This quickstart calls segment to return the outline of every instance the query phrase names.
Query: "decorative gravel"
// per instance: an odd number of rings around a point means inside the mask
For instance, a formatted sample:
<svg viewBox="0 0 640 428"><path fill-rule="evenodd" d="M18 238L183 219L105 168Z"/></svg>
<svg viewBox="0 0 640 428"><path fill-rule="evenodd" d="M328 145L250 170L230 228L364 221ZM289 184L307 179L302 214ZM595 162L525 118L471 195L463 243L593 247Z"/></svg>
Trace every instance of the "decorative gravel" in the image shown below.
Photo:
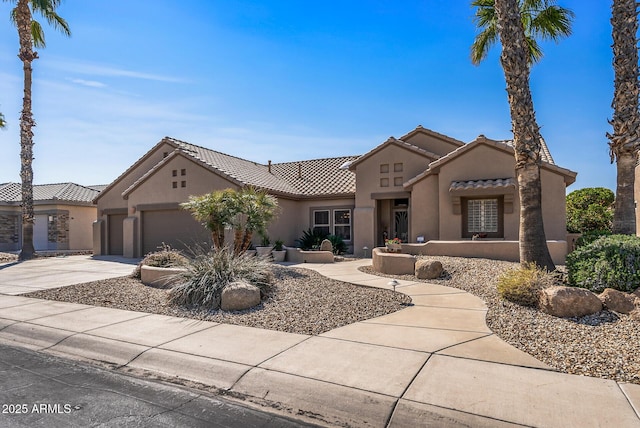
<svg viewBox="0 0 640 428"><path fill-rule="evenodd" d="M129 277L123 277L28 293L23 296L144 312L262 328L300 334L317 335L345 325L398 311L410 303L410 298L402 294L387 290L358 286L329 279L311 270L278 267L274 266L275 284L266 290L266 295L261 304L245 311L225 312L220 310L208 311L171 305L167 299L168 291L145 286L139 280Z"/></svg>
<svg viewBox="0 0 640 428"><path fill-rule="evenodd" d="M628 316L605 310L593 315L577 318L556 318L533 308L523 307L501 299L496 290L497 278L506 270L519 267L517 263L476 258L437 257L423 257L429 260L439 260L446 271L440 279L423 281L462 289L483 299L488 306L487 325L498 336L515 347L562 372L610 379L640 384L640 324ZM391 277L374 271L369 266L360 268L364 272L381 276ZM411 275L392 277L415 281L420 281Z"/></svg>
<svg viewBox="0 0 640 428"><path fill-rule="evenodd" d="M3 263L15 261L19 258L18 257L16 254L1 252L0 252L0 263Z"/></svg>

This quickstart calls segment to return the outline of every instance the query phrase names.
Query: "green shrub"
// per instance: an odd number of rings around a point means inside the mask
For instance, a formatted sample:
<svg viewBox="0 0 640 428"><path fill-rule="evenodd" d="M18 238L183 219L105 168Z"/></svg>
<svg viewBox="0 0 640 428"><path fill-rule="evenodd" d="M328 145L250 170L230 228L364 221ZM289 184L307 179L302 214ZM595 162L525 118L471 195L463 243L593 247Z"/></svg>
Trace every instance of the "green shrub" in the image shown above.
<svg viewBox="0 0 640 428"><path fill-rule="evenodd" d="M613 206L615 195L610 189L600 187L596 188L584 188L571 192L566 198L567 224L567 230L572 233L583 233L593 231L611 231L613 215Z"/></svg>
<svg viewBox="0 0 640 428"><path fill-rule="evenodd" d="M537 306L538 298L538 292L543 289L554 285L555 281L554 276L545 270L541 270L534 264L530 264L516 269L512 269L506 272L498 278L497 289L500 296L505 299L524 306Z"/></svg>
<svg viewBox="0 0 640 428"><path fill-rule="evenodd" d="M570 285L589 289L594 292L601 292L606 288L613 288L620 291L627 292L633 291L640 286L640 237L624 235L612 235L602 237L587 245L578 248L567 256L568 281Z"/></svg>
<svg viewBox="0 0 640 428"><path fill-rule="evenodd" d="M333 252L335 255L339 255L345 253L348 249L348 247L344 242L342 237L337 235L330 235L326 237L332 244Z"/></svg>
<svg viewBox="0 0 640 428"><path fill-rule="evenodd" d="M245 281L262 289L273 281L273 276L270 262L264 258L250 256L245 253L234 254L233 250L225 246L225 247L206 253L197 254L188 264L185 272L177 275L177 284L169 291L169 298L172 303L190 306L199 306L210 309L219 309L222 290L230 283L240 280Z"/></svg>
<svg viewBox="0 0 640 428"><path fill-rule="evenodd" d="M134 271L132 277L140 279L141 275L141 266L143 265L155 267L181 267L187 265L189 259L183 255L180 251L173 249L167 244L163 243L159 250L155 252L149 253L139 262Z"/></svg>
<svg viewBox="0 0 640 428"><path fill-rule="evenodd" d="M585 232L577 239L576 244L576 248L584 246L589 244L593 242L603 236L609 236L612 234L610 230L594 230Z"/></svg>
<svg viewBox="0 0 640 428"><path fill-rule="evenodd" d="M328 236L327 234L322 232L318 229L309 228L308 230L304 231L302 237L296 240L296 241L300 246L303 250L317 250L320 246L321 242Z"/></svg>

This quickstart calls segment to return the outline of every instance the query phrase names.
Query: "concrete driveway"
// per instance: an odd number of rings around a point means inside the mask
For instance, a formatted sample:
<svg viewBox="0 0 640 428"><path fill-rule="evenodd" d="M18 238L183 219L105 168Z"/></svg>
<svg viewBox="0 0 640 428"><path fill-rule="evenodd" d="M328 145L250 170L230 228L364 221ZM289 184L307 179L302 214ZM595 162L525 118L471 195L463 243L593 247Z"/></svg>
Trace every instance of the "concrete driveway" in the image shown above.
<svg viewBox="0 0 640 428"><path fill-rule="evenodd" d="M39 258L23 262L13 262L0 264L0 294L17 295L29 292L60 287L104 279L125 276L132 273L139 260L114 256L95 256L82 255L78 256L68 256Z"/></svg>

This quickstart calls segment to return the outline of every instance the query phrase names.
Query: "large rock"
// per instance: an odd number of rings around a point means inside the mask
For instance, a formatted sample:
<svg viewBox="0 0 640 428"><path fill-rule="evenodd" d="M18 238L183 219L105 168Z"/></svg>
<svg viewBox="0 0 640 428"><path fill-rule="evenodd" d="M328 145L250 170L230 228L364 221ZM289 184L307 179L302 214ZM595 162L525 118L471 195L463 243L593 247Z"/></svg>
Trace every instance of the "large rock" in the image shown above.
<svg viewBox="0 0 640 428"><path fill-rule="evenodd" d="M322 251L326 251L333 252L333 247L331 241L327 239L324 239L321 243L319 250Z"/></svg>
<svg viewBox="0 0 640 428"><path fill-rule="evenodd" d="M238 281L229 284L224 288L221 294L221 309L227 311L242 310L250 308L259 304L261 299L260 289L253 285L242 281Z"/></svg>
<svg viewBox="0 0 640 428"><path fill-rule="evenodd" d="M596 295L587 289L572 287L554 286L541 291L539 297L539 306L541 310L551 315L559 317L579 317L595 313L602 310L602 303Z"/></svg>
<svg viewBox="0 0 640 428"><path fill-rule="evenodd" d="M435 279L439 278L442 274L444 270L442 265L440 261L418 260L415 265L415 276L419 279Z"/></svg>
<svg viewBox="0 0 640 428"><path fill-rule="evenodd" d="M613 311L624 314L628 314L635 310L636 306L636 301L640 299L634 294L629 294L610 288L606 288L598 297L606 308Z"/></svg>

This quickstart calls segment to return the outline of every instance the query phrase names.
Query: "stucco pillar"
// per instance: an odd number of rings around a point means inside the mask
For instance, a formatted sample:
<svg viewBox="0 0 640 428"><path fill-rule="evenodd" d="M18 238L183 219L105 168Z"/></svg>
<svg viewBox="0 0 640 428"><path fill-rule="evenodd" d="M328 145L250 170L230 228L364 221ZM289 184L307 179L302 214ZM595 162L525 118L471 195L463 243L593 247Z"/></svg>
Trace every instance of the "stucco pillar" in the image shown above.
<svg viewBox="0 0 640 428"><path fill-rule="evenodd" d="M104 255L104 220L97 220L92 223L93 246L92 246L93 255L95 256Z"/></svg>
<svg viewBox="0 0 640 428"><path fill-rule="evenodd" d="M134 258L139 256L137 249L137 217L133 216L129 216L123 220L123 256L129 258Z"/></svg>
<svg viewBox="0 0 640 428"><path fill-rule="evenodd" d="M364 257L363 247L368 247L367 256L371 258L372 250L375 246L374 232L375 228L375 211L374 207L356 207L353 212L354 244L354 255L358 257Z"/></svg>

